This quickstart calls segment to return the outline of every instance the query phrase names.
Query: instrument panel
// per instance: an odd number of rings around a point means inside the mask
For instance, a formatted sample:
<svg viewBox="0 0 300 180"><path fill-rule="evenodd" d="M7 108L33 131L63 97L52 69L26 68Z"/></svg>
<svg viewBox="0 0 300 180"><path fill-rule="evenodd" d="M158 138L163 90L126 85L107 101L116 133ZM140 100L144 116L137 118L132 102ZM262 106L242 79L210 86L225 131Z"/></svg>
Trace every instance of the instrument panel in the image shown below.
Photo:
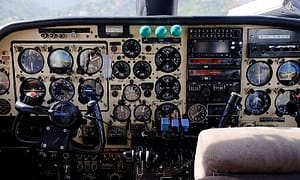
<svg viewBox="0 0 300 180"><path fill-rule="evenodd" d="M217 128L233 91L241 96L241 107L230 116L227 127L248 126L300 127L296 117L299 110L300 66L300 39L299 22L295 20L263 17L210 18L196 17L191 18L169 17L146 17L144 18L115 18L59 19L48 21L40 21L9 25L0 31L0 128L3 133L7 132L1 152L7 153L7 146L13 144L13 152L18 151L26 157L34 157L34 161L28 160L34 164L23 167L37 167L32 171L36 179L128 179L164 179L193 179L193 170L194 150L199 132L205 129ZM27 94L34 95L35 99L31 105L50 107L54 115L56 110L65 109L57 114L59 121L47 120L44 114L32 113L23 125L24 129L17 132L26 136L41 134L40 129L45 129L39 145L33 149L29 146L24 149L10 139L12 126L18 114L16 103L27 98ZM95 109L91 108L91 100L96 101L100 108L103 121L104 132L99 138L95 137L95 123L84 116L86 121L73 123L79 114L88 115ZM82 152L69 152L61 151L67 143L62 142L68 133L72 138L71 143L78 143L90 145L105 142L103 151L95 153L90 151ZM54 151L46 148L46 142L59 142ZM60 126L51 126L53 121ZM39 128L29 123L36 123ZM45 128L43 122L49 123Z"/></svg>
<svg viewBox="0 0 300 180"><path fill-rule="evenodd" d="M297 42L298 32L284 28L264 25L228 24L174 23L167 24L147 22L135 24L128 21L122 25L111 25L111 23L100 23L88 25L66 25L35 27L12 32L3 37L0 43L1 62L0 77L0 116L7 117L14 117L18 113L14 108L16 100L22 100L27 92L37 93L40 103L46 107L57 101L69 101L73 103L84 113L87 109L86 104L92 99L96 99L99 103L105 121L113 126L126 129L125 135L129 140L120 144L107 143L107 147L116 147L127 148L131 146L130 138L132 129L145 126L149 131L161 128L162 118L177 119L188 119L196 134L203 129L215 127L223 112L231 92L241 93L242 99L242 110L233 115L232 120L238 126L297 126L293 116L288 115L286 104L298 93L300 75L299 54L296 54L298 46Z"/></svg>

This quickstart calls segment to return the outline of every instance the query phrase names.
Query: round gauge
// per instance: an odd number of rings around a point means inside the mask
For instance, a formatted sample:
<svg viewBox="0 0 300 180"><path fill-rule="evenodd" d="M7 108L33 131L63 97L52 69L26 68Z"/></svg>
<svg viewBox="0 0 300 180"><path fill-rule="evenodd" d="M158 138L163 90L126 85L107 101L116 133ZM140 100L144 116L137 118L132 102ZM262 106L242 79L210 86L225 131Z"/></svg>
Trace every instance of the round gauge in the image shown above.
<svg viewBox="0 0 300 180"><path fill-rule="evenodd" d="M181 117L180 116L180 112L177 106L171 103L164 103L157 107L157 109L155 111L155 122L156 120L157 124L160 124L160 119L163 118L167 118L172 119Z"/></svg>
<svg viewBox="0 0 300 180"><path fill-rule="evenodd" d="M136 63L135 63L133 67L133 72L136 77L140 79L145 79L149 77L151 75L152 71L151 65L148 62L144 61L140 61Z"/></svg>
<svg viewBox="0 0 300 180"><path fill-rule="evenodd" d="M25 72L29 74L33 74L37 73L41 71L44 65L44 59L41 53L38 51L34 49L24 49L20 54L18 58L18 62L21 69Z"/></svg>
<svg viewBox="0 0 300 180"><path fill-rule="evenodd" d="M271 100L268 94L264 91L257 90L252 93L251 93L246 97L245 104L245 111L249 114L256 115L260 115L264 113L269 109L271 102Z"/></svg>
<svg viewBox="0 0 300 180"><path fill-rule="evenodd" d="M113 117L117 120L121 122L127 121L130 117L131 115L131 111L129 107L125 105L118 105L114 108L113 113Z"/></svg>
<svg viewBox="0 0 300 180"><path fill-rule="evenodd" d="M11 106L9 102L5 99L0 99L0 115L5 115L9 113L11 109Z"/></svg>
<svg viewBox="0 0 300 180"><path fill-rule="evenodd" d="M115 63L114 64L112 68L112 72L115 77L119 79L123 79L127 78L130 74L131 70L130 71L130 66L127 62L123 61L119 61Z"/></svg>
<svg viewBox="0 0 300 180"><path fill-rule="evenodd" d="M83 52L82 50L78 56L77 61L79 67L84 73L89 74L94 74L98 72L102 68L103 60L103 59L100 52L98 50L94 49L84 49Z"/></svg>
<svg viewBox="0 0 300 180"><path fill-rule="evenodd" d="M50 54L48 58L48 62L51 72L57 73L59 74L63 74L67 72L67 70L71 69L73 65L73 58L71 54L66 50L62 49L54 49Z"/></svg>
<svg viewBox="0 0 300 180"><path fill-rule="evenodd" d="M134 58L138 56L140 54L141 50L141 46L139 42L133 39L129 39L127 40L126 40L122 46L122 49L125 56L129 58Z"/></svg>
<svg viewBox="0 0 300 180"><path fill-rule="evenodd" d="M190 121L194 121L201 122L205 120L207 115L207 110L205 106L201 104L193 104L193 105L189 107L188 112L188 117Z"/></svg>
<svg viewBox="0 0 300 180"><path fill-rule="evenodd" d="M86 104L87 103L91 100L95 100L99 101L103 96L103 93L104 89L100 81L99 81L92 79L87 79L80 83L78 90L79 94L79 100L82 104Z"/></svg>
<svg viewBox="0 0 300 180"><path fill-rule="evenodd" d="M31 92L35 92L37 94L36 96L38 100L38 101L42 101L46 94L46 88L42 81L38 79L32 78L28 78L23 81L20 87L20 92L21 96L20 99L23 100L26 94L26 93Z"/></svg>
<svg viewBox="0 0 300 180"><path fill-rule="evenodd" d="M57 101L68 101L72 99L75 93L75 89L72 83L72 82L69 81L63 78L59 78L52 81L52 83L50 85L50 94L53 99Z"/></svg>
<svg viewBox="0 0 300 180"><path fill-rule="evenodd" d="M157 70L160 70L167 73L175 71L180 66L181 62L181 56L178 50L173 47L169 46L166 46L158 50L158 51L155 56L155 63L157 67Z"/></svg>
<svg viewBox="0 0 300 180"><path fill-rule="evenodd" d="M136 107L134 110L134 117L135 117L137 121L146 122L144 121L150 120L152 113L152 112L149 106L147 105L141 104L137 106Z"/></svg>
<svg viewBox="0 0 300 180"><path fill-rule="evenodd" d="M133 102L133 101L137 101L141 96L141 91L139 87L135 84L130 84L126 86L125 87L123 91L124 98L128 101Z"/></svg>
<svg viewBox="0 0 300 180"><path fill-rule="evenodd" d="M167 75L160 77L157 81L155 85L155 91L157 95L157 98L160 99L168 101L170 100L177 99L179 98L179 94L181 90L181 86L179 81L174 77L170 75Z"/></svg>
<svg viewBox="0 0 300 180"><path fill-rule="evenodd" d="M289 101L293 99L291 98L296 96L296 92L295 91L287 90L288 91L284 91L284 92L279 94L276 98L275 102L275 106L277 111L278 112L283 115L287 115L288 113L287 106L286 106Z"/></svg>
<svg viewBox="0 0 300 180"><path fill-rule="evenodd" d="M299 63L298 63L295 61L288 61L280 65L277 71L277 77L279 82L284 85L290 86L295 84L299 82L300 78L300 70Z"/></svg>
<svg viewBox="0 0 300 180"><path fill-rule="evenodd" d="M257 86L261 86L267 84L270 80L273 74L271 66L268 63L264 62L256 62L252 64L251 64L247 70L247 74L246 75L248 80L252 85Z"/></svg>
<svg viewBox="0 0 300 180"><path fill-rule="evenodd" d="M5 72L1 72L0 70L0 95L5 94L8 90L10 86L10 82L8 76Z"/></svg>

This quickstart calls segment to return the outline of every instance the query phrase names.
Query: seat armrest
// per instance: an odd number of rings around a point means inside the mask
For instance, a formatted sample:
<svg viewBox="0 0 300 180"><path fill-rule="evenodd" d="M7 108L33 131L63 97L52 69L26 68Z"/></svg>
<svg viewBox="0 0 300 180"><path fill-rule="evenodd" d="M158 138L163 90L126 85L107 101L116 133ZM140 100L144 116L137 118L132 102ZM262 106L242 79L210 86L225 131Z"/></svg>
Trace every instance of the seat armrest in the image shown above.
<svg viewBox="0 0 300 180"><path fill-rule="evenodd" d="M202 131L199 135L196 150L194 170L195 179L200 179L209 176L219 175L231 173L238 173L257 174L262 173L266 174L273 173L291 173L300 172L300 128L290 128L286 127L282 128L266 127L243 127L239 128L228 128L210 129Z"/></svg>

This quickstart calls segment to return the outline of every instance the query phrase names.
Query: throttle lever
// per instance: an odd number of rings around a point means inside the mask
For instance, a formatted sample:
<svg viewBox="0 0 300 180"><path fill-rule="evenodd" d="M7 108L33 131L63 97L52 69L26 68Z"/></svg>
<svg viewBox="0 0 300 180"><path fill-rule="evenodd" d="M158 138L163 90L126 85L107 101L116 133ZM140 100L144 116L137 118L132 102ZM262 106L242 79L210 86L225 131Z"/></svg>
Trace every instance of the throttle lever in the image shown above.
<svg viewBox="0 0 300 180"><path fill-rule="evenodd" d="M220 128L224 127L226 123L227 123L229 119L235 111L240 111L241 109L241 105L240 103L242 98L241 95L235 92L231 92L231 94L229 98L224 111L222 115L219 123L218 128Z"/></svg>

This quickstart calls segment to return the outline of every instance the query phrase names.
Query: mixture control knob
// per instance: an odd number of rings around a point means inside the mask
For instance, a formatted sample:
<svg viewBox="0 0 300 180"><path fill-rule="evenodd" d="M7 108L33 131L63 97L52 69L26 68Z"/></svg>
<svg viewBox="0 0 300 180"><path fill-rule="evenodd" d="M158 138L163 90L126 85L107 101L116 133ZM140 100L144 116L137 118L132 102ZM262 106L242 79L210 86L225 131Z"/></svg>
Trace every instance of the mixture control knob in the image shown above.
<svg viewBox="0 0 300 180"><path fill-rule="evenodd" d="M151 34L151 27L146 25L145 25L141 27L139 31L139 34L144 38L146 38L150 36Z"/></svg>
<svg viewBox="0 0 300 180"><path fill-rule="evenodd" d="M182 32L182 27L179 25L173 25L170 30L171 34L176 37L177 37L181 36Z"/></svg>
<svg viewBox="0 0 300 180"><path fill-rule="evenodd" d="M158 26L155 30L155 34L157 38L162 38L166 37L167 33L167 28L164 26Z"/></svg>

